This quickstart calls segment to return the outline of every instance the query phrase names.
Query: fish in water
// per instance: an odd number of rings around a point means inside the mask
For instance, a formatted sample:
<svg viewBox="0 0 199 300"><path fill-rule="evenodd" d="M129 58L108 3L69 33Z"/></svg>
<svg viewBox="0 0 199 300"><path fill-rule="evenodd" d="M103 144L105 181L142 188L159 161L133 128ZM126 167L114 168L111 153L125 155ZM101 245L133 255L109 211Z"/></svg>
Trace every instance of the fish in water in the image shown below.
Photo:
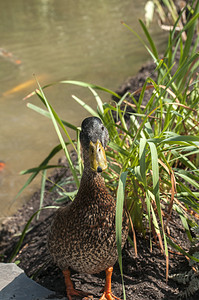
<svg viewBox="0 0 199 300"><path fill-rule="evenodd" d="M4 170L6 164L4 163L6 162L0 161L0 172Z"/></svg>
<svg viewBox="0 0 199 300"><path fill-rule="evenodd" d="M21 91L34 85L35 83L36 85L36 81L34 77L33 79L28 80L18 85L7 91L3 93L3 96L5 96L13 94ZM43 78L47 76L42 75L37 77L38 81L43 79L45 79Z"/></svg>
<svg viewBox="0 0 199 300"><path fill-rule="evenodd" d="M17 65L21 64L21 60L17 59L16 58L11 52L9 52L6 50L2 48L0 48L0 56L1 56L6 59Z"/></svg>

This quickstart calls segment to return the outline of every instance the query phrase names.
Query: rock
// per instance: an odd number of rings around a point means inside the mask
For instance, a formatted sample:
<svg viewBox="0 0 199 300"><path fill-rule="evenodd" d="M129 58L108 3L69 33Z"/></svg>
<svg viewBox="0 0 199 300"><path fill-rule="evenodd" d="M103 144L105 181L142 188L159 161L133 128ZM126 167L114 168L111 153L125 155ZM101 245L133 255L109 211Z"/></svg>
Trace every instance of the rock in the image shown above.
<svg viewBox="0 0 199 300"><path fill-rule="evenodd" d="M12 263L0 263L0 300L43 300L45 299L58 300L53 292L41 286L26 276L23 270L19 268L16 264ZM62 298L62 300L66 300L66 298Z"/></svg>

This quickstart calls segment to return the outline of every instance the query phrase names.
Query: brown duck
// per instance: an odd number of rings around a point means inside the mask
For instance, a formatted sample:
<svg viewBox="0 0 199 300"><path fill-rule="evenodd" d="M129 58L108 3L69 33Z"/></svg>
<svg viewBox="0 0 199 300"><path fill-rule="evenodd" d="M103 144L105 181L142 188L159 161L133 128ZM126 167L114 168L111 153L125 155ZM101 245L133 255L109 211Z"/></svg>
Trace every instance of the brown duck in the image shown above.
<svg viewBox="0 0 199 300"><path fill-rule="evenodd" d="M109 300L120 299L112 294L111 287L111 278L113 270L113 266L117 260L117 253L115 225L116 202L107 190L103 179L100 173L107 168L107 163L104 149L109 139L108 131L99 118L95 117L88 117L82 123L81 128L80 139L83 151L84 165L84 169L79 189L76 197L73 202L57 211L54 218L49 235L48 243L49 249L53 259L62 271L65 279L67 296L69 300L72 300L73 295L84 297L89 294L74 289L70 276L69 268L82 273L94 274L106 270L106 281L104 291L100 300L106 299ZM128 235L128 223L126 213L124 213L123 222L123 228L122 247Z"/></svg>

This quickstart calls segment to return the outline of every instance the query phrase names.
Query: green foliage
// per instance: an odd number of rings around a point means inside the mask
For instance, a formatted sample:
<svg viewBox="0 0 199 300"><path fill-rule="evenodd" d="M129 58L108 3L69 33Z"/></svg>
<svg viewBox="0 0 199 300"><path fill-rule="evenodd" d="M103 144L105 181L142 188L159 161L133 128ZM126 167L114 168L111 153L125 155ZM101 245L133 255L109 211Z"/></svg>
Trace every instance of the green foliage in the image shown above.
<svg viewBox="0 0 199 300"><path fill-rule="evenodd" d="M150 24L153 20L154 12L156 11L159 17L160 22L162 26L162 28L169 31L174 25L178 31L183 28L183 24L187 21L186 20L188 14L188 18L192 15L195 8L195 6L197 2L196 0L190 1L185 1L161 0L148 0L145 5L145 21L148 28ZM187 38L185 34L183 34L183 38Z"/></svg>
<svg viewBox="0 0 199 300"><path fill-rule="evenodd" d="M197 0L194 9L190 9L190 15L184 27L176 34L177 20L169 34L168 43L162 60L152 38L143 22L139 21L149 44L142 39L138 37L155 62L158 75L156 81L149 77L141 89L135 91L131 94L127 92L122 98L114 92L106 88L83 82L69 81L62 81L55 84L69 84L78 85L84 88L89 88L97 104L96 111L78 97L73 96L74 100L87 110L89 114L100 117L109 131L110 141L106 152L109 163L108 171L104 173L105 181L112 194L117 197L117 206L116 223L117 241L120 265L121 267L121 226L123 199L128 210L134 235L134 245L136 249L136 231L149 236L151 248L153 237L166 257L167 271L166 277L168 278L168 243L177 250L190 257L179 245L175 244L169 232L169 222L173 209L177 214L190 240L193 240L189 229L197 225L195 218L199 218L199 206L198 202L199 192L199 158L199 128L198 105L199 95L197 70L199 65L199 53L197 52L198 38L193 39L199 14L199 3ZM63 147L73 178L68 183L74 180L78 189L83 164L81 160L79 135L80 129L69 123L60 119L44 95L44 89L56 83L38 89L36 93L46 108L42 109L29 103L28 107L51 119L61 144L54 148L45 160L38 167L24 172L32 174L20 192L30 183L39 172L52 167L48 165L51 158ZM118 98L118 102L104 103L98 94L97 90ZM77 152L78 161L76 165L72 162L71 155L68 149L69 144ZM68 133L67 128L73 129L77 136L76 142L72 141ZM76 194L71 195L61 190L61 201ZM145 106L144 99L147 90L152 92ZM185 31L190 34L186 41L182 43L182 35ZM127 118L126 110L128 106L133 107L133 111L129 113ZM123 25L137 35L129 26L123 23ZM138 102L134 99L135 94L139 94ZM197 258L192 257L195 261L199 261Z"/></svg>

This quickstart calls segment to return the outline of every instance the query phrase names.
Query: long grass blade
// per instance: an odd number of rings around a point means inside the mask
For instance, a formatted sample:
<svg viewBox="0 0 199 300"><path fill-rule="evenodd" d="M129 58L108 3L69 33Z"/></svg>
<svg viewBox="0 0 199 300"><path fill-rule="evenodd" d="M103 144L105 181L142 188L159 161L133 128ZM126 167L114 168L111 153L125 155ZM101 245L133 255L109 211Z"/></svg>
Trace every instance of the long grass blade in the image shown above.
<svg viewBox="0 0 199 300"><path fill-rule="evenodd" d="M37 215L37 220L39 220L40 212L43 206L44 198L45 189L46 179L46 175L47 173L46 168L42 173L41 187L40 196L40 200L39 211Z"/></svg>
<svg viewBox="0 0 199 300"><path fill-rule="evenodd" d="M155 58L158 59L158 52L152 38L151 37L145 25L142 21L143 20L139 20L139 21L146 36L148 40L150 45Z"/></svg>
<svg viewBox="0 0 199 300"><path fill-rule="evenodd" d="M57 114L55 112L49 104L38 82L38 85L40 89L40 95L45 103L46 106L51 116L51 119L53 123L54 127L59 138L61 144L66 156L69 166L74 178L77 187L79 187L79 180L73 164L71 160L70 155L66 146L64 140L58 126L58 123L64 131L68 137L70 142L73 146L75 150L77 150L76 149L65 128Z"/></svg>
<svg viewBox="0 0 199 300"><path fill-rule="evenodd" d="M23 230L19 240L11 255L9 259L9 262L13 262L16 256L19 251L24 239L30 225L34 218L41 210L48 209L56 209L59 207L55 206L47 206L45 207L44 207L38 210L34 213L33 214L28 221L25 226Z"/></svg>
<svg viewBox="0 0 199 300"><path fill-rule="evenodd" d="M50 113L47 111L31 103L27 103L27 107L42 115L46 117L51 118ZM77 131L77 127L72 124L65 121L61 119L61 122L66 126L71 129L75 131Z"/></svg>
<svg viewBox="0 0 199 300"><path fill-rule="evenodd" d="M100 115L103 115L104 114L103 103L101 99L98 94L93 88L89 87L90 90L94 96L98 105L98 107Z"/></svg>
<svg viewBox="0 0 199 300"><path fill-rule="evenodd" d="M146 145L146 139L141 138L140 141L139 155L140 165L140 171L142 179L144 186L146 186L146 164L145 160L146 150L145 151Z"/></svg>
<svg viewBox="0 0 199 300"><path fill-rule="evenodd" d="M11 204L12 205L14 201L18 198L27 186L31 183L41 170L45 170L43 169L48 168L47 165L50 160L51 159L60 151L62 150L62 146L61 145L57 145L59 146L54 147L52 151L49 154L42 162L39 166L38 168L34 168L33 172L34 172L28 179L23 186L19 191ZM28 169L27 171L24 171L24 175L26 173L29 173ZM30 172L32 173L31 170ZM23 175L23 172L22 173Z"/></svg>
<svg viewBox="0 0 199 300"><path fill-rule="evenodd" d="M87 104L83 101L74 95L72 95L72 98L77 102L85 109L92 115L98 117L99 117L98 113Z"/></svg>
<svg viewBox="0 0 199 300"><path fill-rule="evenodd" d="M158 213L159 218L161 223L163 237L164 239L164 251L166 258L166 280L168 280L168 274L169 260L167 243L164 227L162 216L161 206L160 201L159 180L159 172L158 159L158 155L156 147L154 143L148 142L150 149L151 153L152 165L153 183L153 193L155 197L156 205Z"/></svg>
<svg viewBox="0 0 199 300"><path fill-rule="evenodd" d="M44 165L37 167L28 169L26 170L21 171L20 174L21 175L23 175L33 173L37 173L37 174L41 171L48 170L46 169L62 168L65 166L59 165Z"/></svg>
<svg viewBox="0 0 199 300"><path fill-rule="evenodd" d="M122 276L123 290L124 300L126 299L125 290L123 279L122 257L122 229L123 209L125 192L125 187L127 175L127 172L123 172L120 177L119 180L117 195L116 204L116 236L117 244L118 256L118 260L120 268L121 276Z"/></svg>

